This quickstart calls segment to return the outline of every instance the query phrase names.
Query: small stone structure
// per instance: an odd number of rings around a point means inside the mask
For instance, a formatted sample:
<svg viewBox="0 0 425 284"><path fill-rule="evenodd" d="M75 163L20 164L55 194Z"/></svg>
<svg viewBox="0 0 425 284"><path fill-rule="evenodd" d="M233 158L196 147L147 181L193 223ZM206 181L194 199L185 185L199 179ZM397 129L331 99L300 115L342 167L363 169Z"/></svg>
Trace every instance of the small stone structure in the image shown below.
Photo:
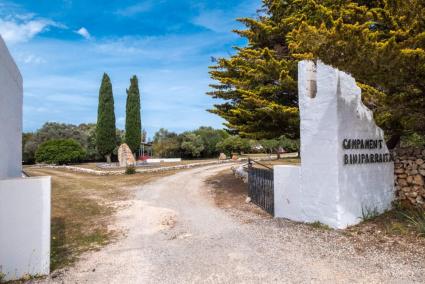
<svg viewBox="0 0 425 284"><path fill-rule="evenodd" d="M393 158L389 152L384 141L384 133L374 122L372 112L364 106L361 100L361 90L350 75L319 62L301 61L298 67L298 78L301 144L301 166L274 166L275 216L303 222L321 222L334 228L345 228L360 222L363 215L388 210L394 198L394 167Z"/></svg>
<svg viewBox="0 0 425 284"><path fill-rule="evenodd" d="M136 161L132 152L128 145L126 143L122 143L124 144L121 144L118 150L118 154L119 166L121 167L134 166L136 163Z"/></svg>
<svg viewBox="0 0 425 284"><path fill-rule="evenodd" d="M395 157L395 185L397 199L401 201L408 201L410 205L420 206L425 208L425 156L425 148L416 148L410 147L408 148L402 148L396 149L394 153Z"/></svg>
<svg viewBox="0 0 425 284"><path fill-rule="evenodd" d="M23 96L22 77L2 38L0 37L0 147L1 151L0 160L0 272L6 281L20 278L26 275L44 275L49 273L50 261L50 213L51 207L50 200L51 188L50 177L22 178L22 140L22 108Z"/></svg>

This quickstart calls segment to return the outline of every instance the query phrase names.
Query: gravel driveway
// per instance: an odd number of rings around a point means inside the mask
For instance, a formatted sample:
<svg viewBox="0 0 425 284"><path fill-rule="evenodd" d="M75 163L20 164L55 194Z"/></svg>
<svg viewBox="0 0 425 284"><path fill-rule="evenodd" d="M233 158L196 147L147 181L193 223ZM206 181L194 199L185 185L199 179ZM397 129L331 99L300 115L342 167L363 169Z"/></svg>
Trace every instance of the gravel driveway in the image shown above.
<svg viewBox="0 0 425 284"><path fill-rule="evenodd" d="M126 237L96 252L88 254L72 268L53 278L44 280L50 282L83 283L256 283L400 283L425 282L425 261L423 257L372 249L356 250L354 244L340 232L313 230L308 226L299 225L288 221L267 219L249 215L238 218L224 210L217 208L208 196L209 189L204 180L229 166L227 165L198 168L178 173L145 185L138 190L136 199L131 201L131 205L119 211L117 218L117 228L127 230Z"/></svg>

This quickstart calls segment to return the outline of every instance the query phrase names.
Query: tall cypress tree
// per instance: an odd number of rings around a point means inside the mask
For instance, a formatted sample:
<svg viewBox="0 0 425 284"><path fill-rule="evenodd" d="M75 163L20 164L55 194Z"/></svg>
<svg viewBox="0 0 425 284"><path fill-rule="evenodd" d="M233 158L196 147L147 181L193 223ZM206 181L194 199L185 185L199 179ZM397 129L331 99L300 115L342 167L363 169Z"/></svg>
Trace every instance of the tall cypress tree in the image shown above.
<svg viewBox="0 0 425 284"><path fill-rule="evenodd" d="M114 102L113 94L112 89L112 85L109 76L104 72L99 92L98 116L97 120L96 133L96 142L98 153L106 158L107 162L110 163L111 161L111 155L113 151L116 146L116 127L115 123Z"/></svg>
<svg viewBox="0 0 425 284"><path fill-rule="evenodd" d="M137 77L134 75L130 80L130 86L127 91L126 112L125 136L125 140L127 144L134 153L139 149L142 137L141 136L141 125L140 102L140 97Z"/></svg>

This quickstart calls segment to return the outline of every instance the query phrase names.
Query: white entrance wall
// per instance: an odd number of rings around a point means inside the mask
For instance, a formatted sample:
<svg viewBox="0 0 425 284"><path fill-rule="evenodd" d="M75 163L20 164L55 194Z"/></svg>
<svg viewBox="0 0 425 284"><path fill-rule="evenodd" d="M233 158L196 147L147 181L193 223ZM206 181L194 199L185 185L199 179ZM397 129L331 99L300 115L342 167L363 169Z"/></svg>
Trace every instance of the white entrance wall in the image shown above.
<svg viewBox="0 0 425 284"><path fill-rule="evenodd" d="M21 178L22 162L22 109L23 97L22 78L2 38L0 37L0 149L1 153L0 158L0 274L4 276L4 280L12 280L21 278L26 275L43 275L49 273L50 255L50 202L51 186L50 177Z"/></svg>
<svg viewBox="0 0 425 284"><path fill-rule="evenodd" d="M394 196L393 163L390 158L389 152L384 142L384 133L374 122L372 112L364 106L361 100L361 91L351 76L320 62L302 61L298 67L298 77L301 141L301 166L275 166L275 216L303 222L321 222L335 228L343 228L360 222L365 214L381 213L390 208Z"/></svg>
<svg viewBox="0 0 425 284"><path fill-rule="evenodd" d="M1 135L0 142L0 148L1 152L0 159L0 178L11 177L17 177L21 176L21 168L22 156L21 152L22 126L22 106L23 100L22 77L4 42L0 36L0 131Z"/></svg>
<svg viewBox="0 0 425 284"><path fill-rule="evenodd" d="M49 274L50 254L50 177L41 177L37 178L27 178L5 179L0 180L0 272L6 274L6 280L17 279L21 278L26 275L42 275Z"/></svg>

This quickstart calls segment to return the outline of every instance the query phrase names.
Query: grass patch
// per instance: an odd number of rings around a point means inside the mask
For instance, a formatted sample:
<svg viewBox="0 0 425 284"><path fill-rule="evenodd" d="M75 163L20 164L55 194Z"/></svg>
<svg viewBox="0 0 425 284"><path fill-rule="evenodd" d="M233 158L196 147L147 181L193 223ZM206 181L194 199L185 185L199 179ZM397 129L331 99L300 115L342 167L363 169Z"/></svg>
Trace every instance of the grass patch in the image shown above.
<svg viewBox="0 0 425 284"><path fill-rule="evenodd" d="M377 208L376 207L372 208L371 208L366 207L362 208L362 216L361 218L363 222L369 221L374 219L380 215L380 214Z"/></svg>
<svg viewBox="0 0 425 284"><path fill-rule="evenodd" d="M127 175L131 175L136 173L136 170L134 166L128 166L125 171L126 176Z"/></svg>
<svg viewBox="0 0 425 284"><path fill-rule="evenodd" d="M112 218L117 209L116 202L128 200L134 192L131 188L151 181L157 178L172 174L172 171L168 172L112 176L96 176L59 169L35 168L27 168L27 173L31 176L52 176L52 204L51 227L51 271L70 265L77 260L81 253L99 248L117 237L119 232L111 231L108 227L112 222Z"/></svg>
<svg viewBox="0 0 425 284"><path fill-rule="evenodd" d="M397 240L397 242L403 242L411 244L418 243L419 247L425 244L425 212L423 209L406 206L396 203L393 209L378 215L376 214L375 210L364 210L363 222L357 225L350 227L345 231L349 234L375 236L381 242L385 236L386 240L391 242L391 240ZM418 238L418 236L422 236L422 238Z"/></svg>
<svg viewBox="0 0 425 284"><path fill-rule="evenodd" d="M332 228L327 225L320 222L321 221L315 221L317 222L307 223L307 224L314 228L324 230L332 230Z"/></svg>
<svg viewBox="0 0 425 284"><path fill-rule="evenodd" d="M397 214L399 218L400 219L408 223L416 232L418 236L425 237L425 211L422 210L418 208L409 208L411 209L406 209L402 210L398 209Z"/></svg>

